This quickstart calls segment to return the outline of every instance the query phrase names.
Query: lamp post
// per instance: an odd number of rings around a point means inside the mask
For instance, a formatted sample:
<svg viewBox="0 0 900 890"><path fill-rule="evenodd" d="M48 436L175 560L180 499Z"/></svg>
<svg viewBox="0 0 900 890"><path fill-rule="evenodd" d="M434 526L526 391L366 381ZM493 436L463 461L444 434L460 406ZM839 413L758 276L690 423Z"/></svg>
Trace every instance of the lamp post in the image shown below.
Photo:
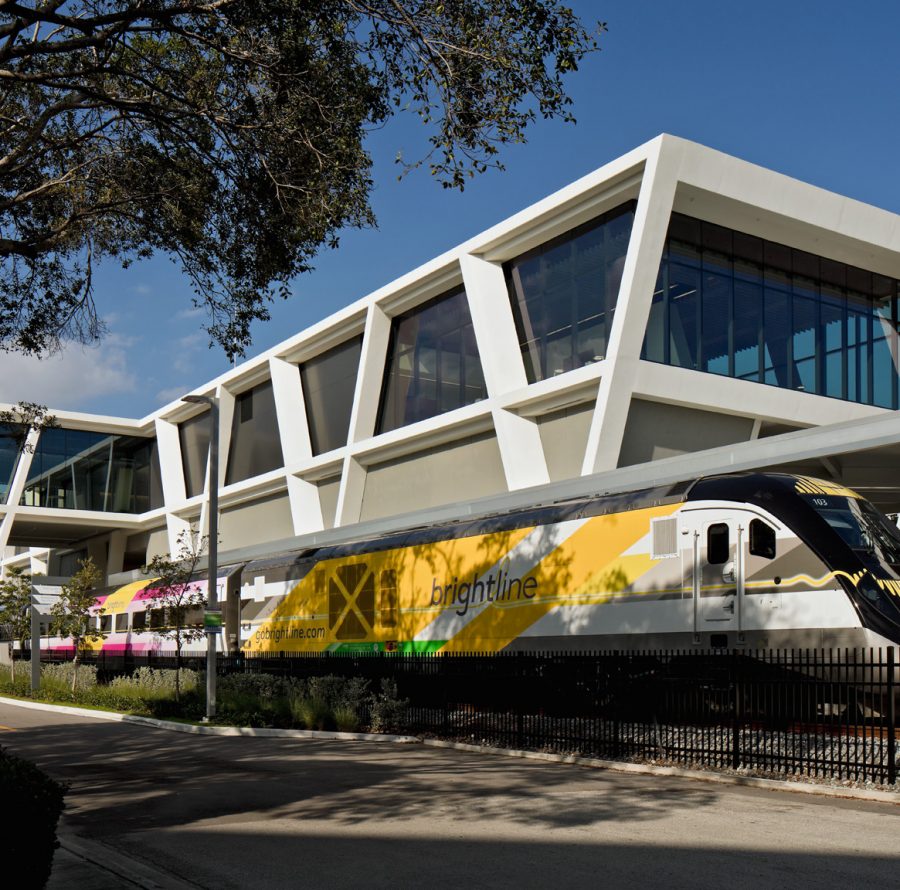
<svg viewBox="0 0 900 890"><path fill-rule="evenodd" d="M210 720L216 716L216 638L221 633L221 617L217 586L218 504L219 478L218 467L219 445L219 402L217 398L199 395L189 395L182 398L182 402L205 404L209 406L211 413L211 427L209 451L209 474L210 484L209 507L208 570L208 599L206 611L207 615L211 613L209 621L205 615L204 622L207 637L207 666L206 719Z"/></svg>

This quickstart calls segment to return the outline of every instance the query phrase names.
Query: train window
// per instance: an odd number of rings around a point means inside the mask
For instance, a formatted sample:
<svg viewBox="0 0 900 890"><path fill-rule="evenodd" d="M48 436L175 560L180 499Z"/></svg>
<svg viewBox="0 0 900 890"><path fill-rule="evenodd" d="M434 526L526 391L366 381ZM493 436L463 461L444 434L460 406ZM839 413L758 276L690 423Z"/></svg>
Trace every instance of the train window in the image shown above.
<svg viewBox="0 0 900 890"><path fill-rule="evenodd" d="M730 555L729 528L726 523L716 523L708 527L707 534L707 562L711 565L725 564L728 560Z"/></svg>
<svg viewBox="0 0 900 890"><path fill-rule="evenodd" d="M115 615L115 630L119 632L128 630L128 614L125 613Z"/></svg>
<svg viewBox="0 0 900 890"><path fill-rule="evenodd" d="M165 623L165 610L162 608L150 609L150 621L149 619L150 628L154 629L163 627Z"/></svg>
<svg viewBox="0 0 900 890"><path fill-rule="evenodd" d="M146 628L147 622L147 616L146 611L137 611L133 613L132 620L132 630L141 630Z"/></svg>
<svg viewBox="0 0 900 890"><path fill-rule="evenodd" d="M776 555L776 534L774 529L762 520L752 519L749 526L749 554L759 556L768 559L774 559Z"/></svg>
<svg viewBox="0 0 900 890"><path fill-rule="evenodd" d="M380 620L381 625L386 628L393 628L397 626L398 611L397 594L397 579L395 570L387 570L380 573L380 598L379 602Z"/></svg>
<svg viewBox="0 0 900 890"><path fill-rule="evenodd" d="M113 615L104 614L100 616L100 623L99 630L104 633L110 632L112 629L112 621Z"/></svg>

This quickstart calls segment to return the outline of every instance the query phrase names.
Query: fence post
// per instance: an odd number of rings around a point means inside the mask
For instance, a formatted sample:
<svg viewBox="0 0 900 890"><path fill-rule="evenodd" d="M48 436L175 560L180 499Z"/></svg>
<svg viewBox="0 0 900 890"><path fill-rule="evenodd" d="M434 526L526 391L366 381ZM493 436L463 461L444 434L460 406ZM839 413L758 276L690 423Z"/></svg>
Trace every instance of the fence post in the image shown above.
<svg viewBox="0 0 900 890"><path fill-rule="evenodd" d="M737 650L733 650L732 656L733 664L733 691L734 698L732 740L732 769L738 770L741 761L740 742L740 735L742 715L742 685L740 681L740 657Z"/></svg>
<svg viewBox="0 0 900 890"><path fill-rule="evenodd" d="M888 784L893 785L896 781L896 726L894 674L895 668L895 650L892 645L887 651L888 660L887 681L887 729L888 733L887 744L888 767L887 776Z"/></svg>

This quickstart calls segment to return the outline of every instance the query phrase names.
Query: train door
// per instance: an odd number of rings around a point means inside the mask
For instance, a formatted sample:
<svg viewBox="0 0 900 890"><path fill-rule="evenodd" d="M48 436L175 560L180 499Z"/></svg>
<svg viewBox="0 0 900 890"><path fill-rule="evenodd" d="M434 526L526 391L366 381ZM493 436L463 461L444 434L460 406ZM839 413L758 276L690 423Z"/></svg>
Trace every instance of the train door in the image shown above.
<svg viewBox="0 0 900 890"><path fill-rule="evenodd" d="M687 512L684 527L686 548L684 554L685 586L692 596L693 637L695 642L713 645L728 645L727 634L733 631L741 632L741 612L743 588L743 539L745 535L745 524L735 517L724 516L716 511Z"/></svg>

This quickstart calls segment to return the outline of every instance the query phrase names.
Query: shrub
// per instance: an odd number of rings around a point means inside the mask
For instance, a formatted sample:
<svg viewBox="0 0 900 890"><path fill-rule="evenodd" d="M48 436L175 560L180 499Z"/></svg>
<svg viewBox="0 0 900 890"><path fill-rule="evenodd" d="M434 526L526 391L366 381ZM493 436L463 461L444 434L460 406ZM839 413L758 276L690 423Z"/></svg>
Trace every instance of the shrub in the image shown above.
<svg viewBox="0 0 900 890"><path fill-rule="evenodd" d="M408 699L399 700L396 682L388 678L383 678L381 685L381 692L373 698L371 709L371 728L373 732L380 732L387 733L400 731L406 724L409 703Z"/></svg>
<svg viewBox="0 0 900 890"><path fill-rule="evenodd" d="M77 690L74 696L71 690L73 674L76 668L72 662L41 665L41 691L48 697L62 698L68 700L77 700L78 695L97 686L97 669L95 665L81 664L77 665Z"/></svg>
<svg viewBox="0 0 900 890"><path fill-rule="evenodd" d="M155 669L147 667L141 667L134 671L132 675L127 677L116 677L109 683L107 687L125 696L131 696L137 699L147 700L157 698L174 698L176 671L169 669ZM196 688L198 684L199 672L188 669L181 669L181 691L184 693Z"/></svg>
<svg viewBox="0 0 900 890"><path fill-rule="evenodd" d="M217 688L220 694L227 696L231 694L252 695L261 702L268 701L285 696L291 684L290 680L270 674L257 673L249 674L236 673L218 677Z"/></svg>
<svg viewBox="0 0 900 890"><path fill-rule="evenodd" d="M14 863L19 881L12 884L24 887L44 887L50 875L54 852L57 847L56 828L64 803L65 787L51 779L34 765L11 755L0 749L0 799L3 803L4 812L13 817L6 820L0 836L0 850L2 861L8 865Z"/></svg>
<svg viewBox="0 0 900 890"><path fill-rule="evenodd" d="M342 732L356 732L359 727L359 719L355 709L347 706L340 706L334 710L334 721L338 730Z"/></svg>
<svg viewBox="0 0 900 890"><path fill-rule="evenodd" d="M349 678L329 675L320 677L312 677L307 680L307 695L311 698L318 698L324 700L335 712L339 709L349 709L358 714L365 705L368 694L368 681L362 678L353 677Z"/></svg>
<svg viewBox="0 0 900 890"><path fill-rule="evenodd" d="M291 713L294 721L311 730L331 730L335 727L334 712L325 699L318 697L295 696L290 702Z"/></svg>
<svg viewBox="0 0 900 890"><path fill-rule="evenodd" d="M13 681L10 666L0 665L0 692L26 696L30 693L30 664L27 662L20 662L19 668L16 673L15 681Z"/></svg>

